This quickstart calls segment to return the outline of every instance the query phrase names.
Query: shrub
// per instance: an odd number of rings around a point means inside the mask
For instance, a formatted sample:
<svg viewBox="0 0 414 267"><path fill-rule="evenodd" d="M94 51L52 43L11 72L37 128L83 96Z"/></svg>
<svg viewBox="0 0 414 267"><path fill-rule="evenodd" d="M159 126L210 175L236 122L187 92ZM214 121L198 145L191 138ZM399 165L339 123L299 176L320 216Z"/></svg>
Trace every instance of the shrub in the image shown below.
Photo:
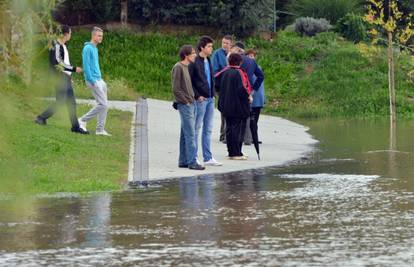
<svg viewBox="0 0 414 267"><path fill-rule="evenodd" d="M367 31L367 27L365 22L362 17L353 13L348 13L346 16L339 20L336 26L335 31L339 33L344 37L349 40L355 42L353 43L358 43L362 41L364 41L368 39Z"/></svg>
<svg viewBox="0 0 414 267"><path fill-rule="evenodd" d="M317 19L309 17L304 17L296 19L295 24L295 31L300 34L303 35L309 36L313 36L319 33L328 31L332 26L329 23L326 19Z"/></svg>
<svg viewBox="0 0 414 267"><path fill-rule="evenodd" d="M305 17L324 18L331 22L330 23L334 24L348 13L353 12L357 13L363 10L363 1L359 0L293 0L288 6L288 10L293 13L300 17Z"/></svg>

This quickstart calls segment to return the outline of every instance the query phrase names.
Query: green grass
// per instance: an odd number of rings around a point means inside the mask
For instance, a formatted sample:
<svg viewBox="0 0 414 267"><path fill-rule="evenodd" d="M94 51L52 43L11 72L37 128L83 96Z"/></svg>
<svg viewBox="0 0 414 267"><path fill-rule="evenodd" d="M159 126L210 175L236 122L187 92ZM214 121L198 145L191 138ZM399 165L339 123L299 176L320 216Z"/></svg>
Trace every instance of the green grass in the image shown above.
<svg viewBox="0 0 414 267"><path fill-rule="evenodd" d="M70 132L70 123L65 108L61 108L57 114L48 120L48 126L40 126L33 122L34 117L49 104L42 101L35 101L29 104L24 102L30 100L21 96L8 95L8 102L14 102L15 106L24 105L21 109L4 121L0 135L3 141L0 152L0 169L2 173L0 184L0 192L26 192L35 193L68 192L81 192L115 190L120 189L127 179L128 171L131 113L109 110L106 129L114 135L110 138L93 135L78 135ZM90 106L78 106L78 116L88 111ZM94 120L88 124L88 128L93 131L96 125Z"/></svg>
<svg viewBox="0 0 414 267"><path fill-rule="evenodd" d="M341 116L357 117L384 116L388 115L388 86L386 52L384 48L367 56L358 46L339 37L333 33L323 33L315 37L302 37L290 32L280 32L274 43L257 38L245 40L248 47L256 47L259 51L258 62L266 74L265 84L267 100L266 113L288 116L308 117ZM166 34L135 33L124 31L120 32L106 32L103 42L99 48L101 66L104 78L118 85L112 86L113 97L121 99L133 99L131 90L148 97L168 100L172 99L170 79L171 68L178 59L177 52L181 44L195 44L198 36ZM397 107L399 116L413 117L414 106L411 100L413 83L407 79L406 74L413 66L408 55L401 55L397 67ZM84 42L89 40L89 32L80 30L73 33L70 45L72 62L81 64L81 52ZM88 91L81 89L83 85L82 77L78 75L76 79L77 94Z"/></svg>

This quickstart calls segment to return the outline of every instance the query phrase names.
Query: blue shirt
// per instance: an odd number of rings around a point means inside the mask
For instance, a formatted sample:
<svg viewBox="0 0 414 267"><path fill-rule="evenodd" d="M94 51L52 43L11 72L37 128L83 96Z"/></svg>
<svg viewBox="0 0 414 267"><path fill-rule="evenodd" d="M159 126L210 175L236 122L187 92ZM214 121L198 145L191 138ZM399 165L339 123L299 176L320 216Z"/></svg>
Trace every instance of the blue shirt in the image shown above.
<svg viewBox="0 0 414 267"><path fill-rule="evenodd" d="M214 52L212 57L213 73L215 74L222 70L222 69L228 65L227 59L227 55L226 51L222 48L221 48L219 49L218 49Z"/></svg>
<svg viewBox="0 0 414 267"><path fill-rule="evenodd" d="M210 96L211 94L211 73L210 66L209 62L207 58L205 58L204 61L204 68L207 82L208 82L209 87L210 91Z"/></svg>
<svg viewBox="0 0 414 267"><path fill-rule="evenodd" d="M99 63L99 60L98 49L94 44L90 42L86 42L82 52L82 59L84 75L86 81L91 84L95 84L97 80L98 81L102 79L101 74Z"/></svg>

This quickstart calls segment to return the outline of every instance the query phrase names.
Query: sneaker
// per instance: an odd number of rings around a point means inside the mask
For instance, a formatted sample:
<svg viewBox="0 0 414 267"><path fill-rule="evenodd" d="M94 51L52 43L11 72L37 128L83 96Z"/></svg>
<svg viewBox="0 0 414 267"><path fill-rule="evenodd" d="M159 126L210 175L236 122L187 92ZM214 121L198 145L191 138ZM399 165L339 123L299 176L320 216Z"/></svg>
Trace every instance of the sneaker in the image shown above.
<svg viewBox="0 0 414 267"><path fill-rule="evenodd" d="M79 128L72 128L71 131L75 133L84 134L89 134L89 132L82 129L83 128L77 127Z"/></svg>
<svg viewBox="0 0 414 267"><path fill-rule="evenodd" d="M247 160L247 157L243 156L232 156L234 157L229 157L230 160Z"/></svg>
<svg viewBox="0 0 414 267"><path fill-rule="evenodd" d="M104 130L100 131L96 131L96 135L107 136L113 136Z"/></svg>
<svg viewBox="0 0 414 267"><path fill-rule="evenodd" d="M78 119L79 126L82 130L87 132L87 127L86 129L87 122L84 121L80 119Z"/></svg>
<svg viewBox="0 0 414 267"><path fill-rule="evenodd" d="M41 117L35 117L37 118L33 121L37 124L42 125L47 125L46 119L40 118Z"/></svg>
<svg viewBox="0 0 414 267"><path fill-rule="evenodd" d="M205 167L199 164L196 164L188 166L189 169L194 170L205 170Z"/></svg>
<svg viewBox="0 0 414 267"><path fill-rule="evenodd" d="M213 158L212 157L209 161L205 161L204 164L206 166L222 166L223 164L219 162L218 162Z"/></svg>
<svg viewBox="0 0 414 267"><path fill-rule="evenodd" d="M201 162L199 160L197 156L196 161L197 164L202 166Z"/></svg>

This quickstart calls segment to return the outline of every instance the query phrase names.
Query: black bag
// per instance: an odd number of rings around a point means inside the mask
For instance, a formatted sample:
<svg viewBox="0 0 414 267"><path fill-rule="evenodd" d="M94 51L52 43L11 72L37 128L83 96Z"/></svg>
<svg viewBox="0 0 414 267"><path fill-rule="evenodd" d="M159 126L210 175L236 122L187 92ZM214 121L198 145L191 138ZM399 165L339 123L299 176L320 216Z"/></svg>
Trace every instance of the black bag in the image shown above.
<svg viewBox="0 0 414 267"><path fill-rule="evenodd" d="M178 102L173 102L172 107L176 110L178 110Z"/></svg>

